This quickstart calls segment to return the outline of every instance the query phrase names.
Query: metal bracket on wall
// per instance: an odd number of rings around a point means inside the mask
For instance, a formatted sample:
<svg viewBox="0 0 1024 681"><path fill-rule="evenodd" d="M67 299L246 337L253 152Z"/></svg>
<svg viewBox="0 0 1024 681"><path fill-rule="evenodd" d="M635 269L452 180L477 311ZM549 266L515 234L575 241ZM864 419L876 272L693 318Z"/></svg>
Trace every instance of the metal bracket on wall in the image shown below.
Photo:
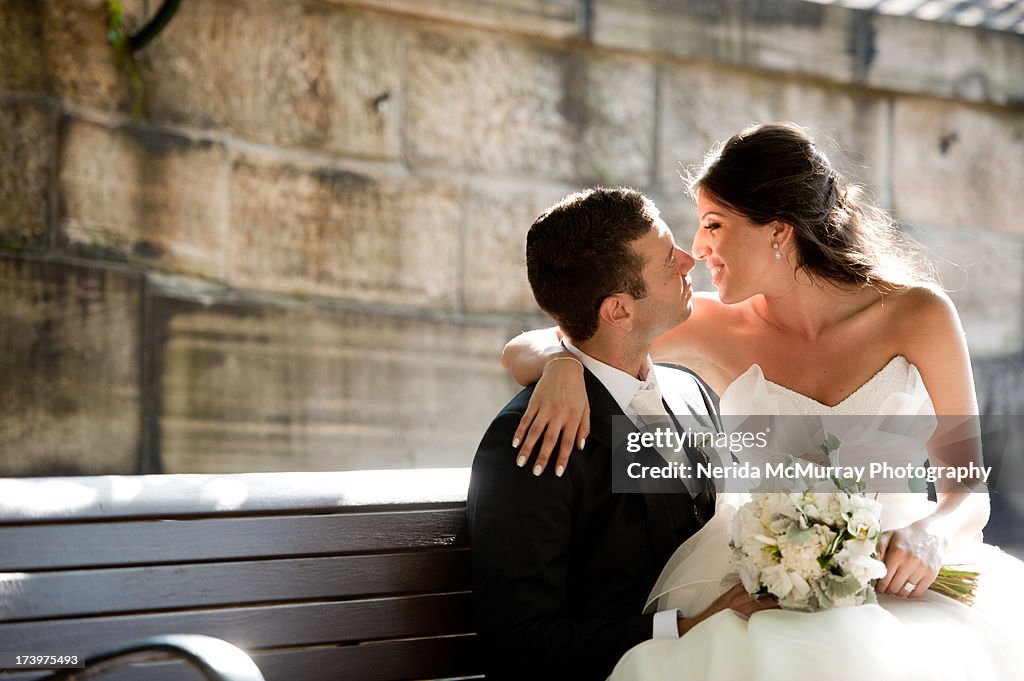
<svg viewBox="0 0 1024 681"><path fill-rule="evenodd" d="M160 33L172 19L180 4L180 0L164 0L157 12L141 29L127 38L126 45L128 51L134 52L142 48Z"/></svg>

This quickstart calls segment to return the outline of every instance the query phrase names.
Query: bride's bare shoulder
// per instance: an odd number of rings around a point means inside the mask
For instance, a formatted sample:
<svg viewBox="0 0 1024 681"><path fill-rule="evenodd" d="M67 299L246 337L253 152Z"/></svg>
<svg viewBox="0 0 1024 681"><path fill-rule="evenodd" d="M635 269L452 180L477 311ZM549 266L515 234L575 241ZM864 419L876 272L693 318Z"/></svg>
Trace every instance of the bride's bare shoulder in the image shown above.
<svg viewBox="0 0 1024 681"><path fill-rule="evenodd" d="M931 332L953 332L962 333L962 328L956 308L948 294L937 285L925 283L906 286L887 295L886 304L892 306L892 318L898 320L900 327L915 338Z"/></svg>
<svg viewBox="0 0 1024 681"><path fill-rule="evenodd" d="M956 312L954 304L947 293L939 285L928 283L920 283L902 287L887 294L886 299L899 309L902 314L914 316L921 315L926 316L943 315Z"/></svg>

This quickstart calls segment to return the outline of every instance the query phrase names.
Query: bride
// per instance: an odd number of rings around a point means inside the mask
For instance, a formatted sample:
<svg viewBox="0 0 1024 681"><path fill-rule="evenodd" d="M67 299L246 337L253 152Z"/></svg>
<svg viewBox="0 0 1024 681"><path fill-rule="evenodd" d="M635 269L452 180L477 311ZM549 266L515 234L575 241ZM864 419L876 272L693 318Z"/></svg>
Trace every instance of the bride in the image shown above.
<svg viewBox="0 0 1024 681"><path fill-rule="evenodd" d="M753 126L714 149L689 186L700 219L692 256L705 262L719 295L695 296L691 320L658 338L651 351L655 361L683 364L697 371L720 396L722 415L878 416L922 414L933 418L933 427L902 455L907 462L937 466L981 465L980 441L974 421L978 411L967 347L956 310L887 214L866 201L859 187L846 182L800 127L788 123ZM938 481L936 503L914 493L883 494L882 558L887 572L876 584L878 604L807 613L781 610L760 610L747 619L712 603L728 597L730 519L744 498L721 494L715 518L676 552L651 595L651 606L681 609L687 633L679 639L654 639L629 650L614 671L612 679L751 679L836 678L913 679L1019 679L1024 660L1014 634L1023 605L1024 565L979 540L989 516L988 497L977 480ZM575 362L550 362L561 351L557 328L525 333L507 345L503 362L522 385L541 379L515 436L522 444L518 460L523 466L539 445L533 472L540 475L557 446L556 468L563 470L576 443L581 447L589 431L583 382ZM974 606L968 606L928 591L942 564L971 563L982 575ZM855 446L843 449L844 465L869 463L886 444L861 435Z"/></svg>

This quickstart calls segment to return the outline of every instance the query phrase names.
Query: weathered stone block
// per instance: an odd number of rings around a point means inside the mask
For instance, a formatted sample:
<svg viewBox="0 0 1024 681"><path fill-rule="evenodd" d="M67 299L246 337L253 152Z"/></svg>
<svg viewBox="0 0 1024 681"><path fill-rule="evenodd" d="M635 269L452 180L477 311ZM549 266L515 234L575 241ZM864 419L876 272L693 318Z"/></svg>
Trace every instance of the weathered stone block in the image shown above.
<svg viewBox="0 0 1024 681"><path fill-rule="evenodd" d="M245 138L289 146L299 146L369 157L394 158L400 154L399 119L402 109L401 75L404 61L404 35L390 23L376 16L308 3L223 0L194 4L179 13L158 40L142 56L151 116L159 120L233 132Z"/></svg>
<svg viewBox="0 0 1024 681"><path fill-rule="evenodd" d="M448 21L496 30L537 34L552 38L568 38L576 34L582 20L579 0L489 0L485 2L477 0L327 0L335 4L359 6L410 15L434 21Z"/></svg>
<svg viewBox="0 0 1024 681"><path fill-rule="evenodd" d="M893 185L897 211L901 219L912 224L951 226L1024 235L1024 194L1020 190L1024 183L1024 117L995 110L968 108L958 104L913 98L901 98L896 101L893 119Z"/></svg>
<svg viewBox="0 0 1024 681"><path fill-rule="evenodd" d="M531 225L544 210L570 192L570 188L502 183L474 182L468 190L465 203L466 214L463 240L462 285L462 299L466 310L471 313L510 312L540 315L527 279L525 264L526 235Z"/></svg>
<svg viewBox="0 0 1024 681"><path fill-rule="evenodd" d="M79 474L123 474L136 472L140 442L140 296L142 277L111 269L101 269L0 257L0 306L4 310L0 326L0 439L4 443L0 466L0 476Z"/></svg>
<svg viewBox="0 0 1024 681"><path fill-rule="evenodd" d="M975 29L802 0L775 0L768 2L733 0L665 3L656 7L643 0L598 0L593 3L593 40L598 46L667 54L680 58L743 67L792 76L797 75L846 84L1004 104L1019 102L1024 96L1024 72L1019 68L1024 55L1024 43L1014 33Z"/></svg>
<svg viewBox="0 0 1024 681"><path fill-rule="evenodd" d="M51 183L56 137L56 116L48 106L16 101L0 102L0 245L15 248L44 248L49 240L50 208L52 194Z"/></svg>
<svg viewBox="0 0 1024 681"><path fill-rule="evenodd" d="M664 53L688 59L710 60L719 63L844 80L849 79L855 58L848 46L854 13L844 8L835 8L798 0L753 3L740 0L668 3L655 7L641 0L598 0L593 7L593 38L599 46Z"/></svg>
<svg viewBox="0 0 1024 681"><path fill-rule="evenodd" d="M1024 238L974 231L967 235L964 230L930 227L919 227L908 231L928 249L930 257L939 271L943 285L956 305L965 329L971 353L980 357L1024 352Z"/></svg>
<svg viewBox="0 0 1024 681"><path fill-rule="evenodd" d="M849 179L857 179L873 191L884 206L888 202L886 130L888 106L882 98L789 79L785 80L709 66L702 68L674 66L664 68L661 74L661 104L659 110L658 185L661 192L683 192L686 188L680 177L691 166L699 166L714 143L723 141L753 123L765 123L788 120L808 128L811 135L837 168Z"/></svg>
<svg viewBox="0 0 1024 681"><path fill-rule="evenodd" d="M451 167L507 174L578 180L584 184L649 184L654 136L655 71L653 65L634 59L558 51L550 48L529 46L488 35L422 33L411 51L409 61L408 132L409 158L414 165Z"/></svg>
<svg viewBox="0 0 1024 681"><path fill-rule="evenodd" d="M61 223L62 236L72 250L143 262L164 269L221 277L224 273L227 231L229 162L224 146L204 140L196 141L176 134L132 123L114 128L66 117L63 126L60 171L63 212Z"/></svg>
<svg viewBox="0 0 1024 681"><path fill-rule="evenodd" d="M50 76L47 67L43 37L46 23L46 5L38 0L5 0L0 6L0 90L16 91L45 92L50 89Z"/></svg>
<svg viewBox="0 0 1024 681"><path fill-rule="evenodd" d="M77 103L99 109L127 111L133 102L129 72L121 57L107 39L109 19L106 2L94 0L50 0L45 4L47 8L45 31L41 38L45 46L45 63L57 94ZM143 0L125 2L125 22L129 30L137 28L144 21Z"/></svg>
<svg viewBox="0 0 1024 681"><path fill-rule="evenodd" d="M982 30L935 21L922 21L904 17L876 16L872 20L873 58L866 82L869 86L900 92L927 94L969 101L1017 105L1024 99L1024 41L1018 33Z"/></svg>
<svg viewBox="0 0 1024 681"><path fill-rule="evenodd" d="M462 219L458 186L422 179L373 175L345 168L285 164L273 158L249 155L235 162L232 179L231 262L230 282L235 285L273 291L331 296L370 302L385 302L451 309L455 304L458 227Z"/></svg>
<svg viewBox="0 0 1024 681"><path fill-rule="evenodd" d="M164 472L212 472L369 469L467 466L488 423L517 389L499 365L500 349L515 330L506 327L439 321L309 306L287 308L239 304L204 305L157 296L153 301L158 383L162 397L159 424L162 463Z"/></svg>

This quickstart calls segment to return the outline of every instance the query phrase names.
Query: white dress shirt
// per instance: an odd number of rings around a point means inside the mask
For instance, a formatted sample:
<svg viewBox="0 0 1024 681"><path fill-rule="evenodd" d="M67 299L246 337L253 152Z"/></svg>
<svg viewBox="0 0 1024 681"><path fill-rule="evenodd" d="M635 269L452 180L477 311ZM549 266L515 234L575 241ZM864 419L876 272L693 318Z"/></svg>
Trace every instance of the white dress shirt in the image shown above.
<svg viewBox="0 0 1024 681"><path fill-rule="evenodd" d="M629 416L637 426L641 425L631 404L637 392L642 388L653 387L661 394L650 356L646 357L646 382L641 380L588 355L573 345L566 337L562 342L563 346L589 370L609 392L625 415ZM672 609L654 613L652 638L679 638L677 619L680 612L676 609Z"/></svg>

